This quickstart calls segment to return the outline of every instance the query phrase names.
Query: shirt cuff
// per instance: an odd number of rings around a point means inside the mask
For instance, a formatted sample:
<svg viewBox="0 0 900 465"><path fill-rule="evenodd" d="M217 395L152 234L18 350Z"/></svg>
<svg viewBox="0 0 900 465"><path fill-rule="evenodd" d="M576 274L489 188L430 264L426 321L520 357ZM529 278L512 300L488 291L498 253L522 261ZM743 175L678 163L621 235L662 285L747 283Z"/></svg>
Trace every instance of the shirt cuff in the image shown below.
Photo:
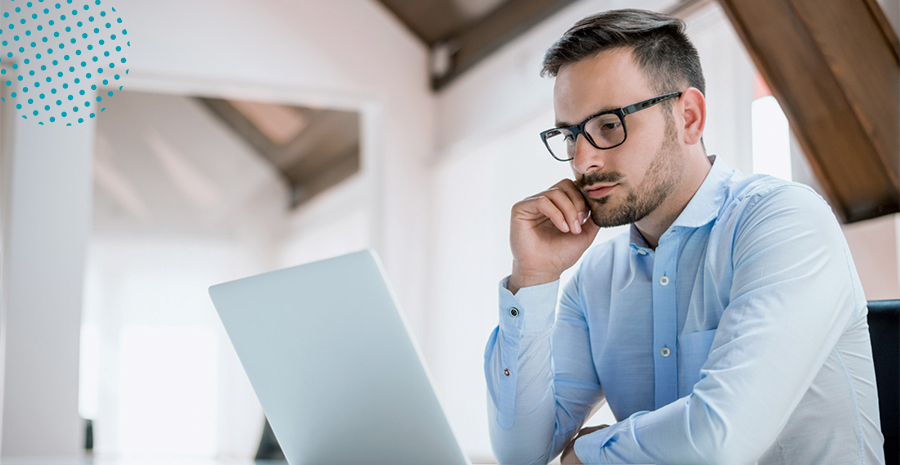
<svg viewBox="0 0 900 465"><path fill-rule="evenodd" d="M586 464L597 463L602 463L603 458L602 456L603 448L616 441L619 437L621 430L630 419L626 419L625 421L614 424L609 427L578 438L575 442L574 449L576 455L581 462Z"/></svg>
<svg viewBox="0 0 900 465"><path fill-rule="evenodd" d="M500 313L499 317L501 330L506 331L517 328L519 334L541 332L552 327L554 323L558 298L559 280L543 284L520 288L514 296L508 289L509 275L500 281Z"/></svg>

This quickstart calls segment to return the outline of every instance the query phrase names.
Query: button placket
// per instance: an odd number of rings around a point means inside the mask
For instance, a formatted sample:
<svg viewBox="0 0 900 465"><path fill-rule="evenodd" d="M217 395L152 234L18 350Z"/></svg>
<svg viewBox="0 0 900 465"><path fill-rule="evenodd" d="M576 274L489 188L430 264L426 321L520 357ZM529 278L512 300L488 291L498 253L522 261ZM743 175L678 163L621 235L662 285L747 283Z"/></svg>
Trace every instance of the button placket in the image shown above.
<svg viewBox="0 0 900 465"><path fill-rule="evenodd" d="M673 357L676 349L677 325L676 290L674 284L679 244L675 239L676 234L667 234L655 251L653 267L652 295L653 307L653 346L654 350L655 406L659 408L677 399L678 374L677 367L677 357Z"/></svg>

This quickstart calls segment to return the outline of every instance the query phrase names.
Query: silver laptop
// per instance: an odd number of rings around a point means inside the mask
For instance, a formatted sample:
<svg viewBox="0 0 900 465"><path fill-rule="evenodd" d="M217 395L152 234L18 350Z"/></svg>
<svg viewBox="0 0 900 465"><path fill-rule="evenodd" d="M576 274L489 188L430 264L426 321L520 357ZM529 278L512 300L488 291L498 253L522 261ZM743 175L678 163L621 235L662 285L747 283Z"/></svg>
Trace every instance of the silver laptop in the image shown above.
<svg viewBox="0 0 900 465"><path fill-rule="evenodd" d="M355 464L415 465L428 464L464 465L469 464L438 401L420 353L412 339L387 282L379 260L373 250L364 251L212 286L208 292L290 465Z"/></svg>

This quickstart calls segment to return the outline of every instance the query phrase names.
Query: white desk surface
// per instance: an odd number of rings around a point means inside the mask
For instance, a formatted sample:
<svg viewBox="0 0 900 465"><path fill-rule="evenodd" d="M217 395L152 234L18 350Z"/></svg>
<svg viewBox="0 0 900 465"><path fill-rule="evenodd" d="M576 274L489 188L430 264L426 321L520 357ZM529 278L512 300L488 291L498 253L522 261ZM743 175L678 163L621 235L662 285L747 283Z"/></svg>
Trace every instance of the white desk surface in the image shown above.
<svg viewBox="0 0 900 465"><path fill-rule="evenodd" d="M225 460L203 459L172 457L162 456L158 457L122 458L105 458L95 457L73 458L37 457L21 458L0 458L0 465L164 465L283 465L287 465L287 461L271 460Z"/></svg>
<svg viewBox="0 0 900 465"><path fill-rule="evenodd" d="M226 460L198 459L171 457L112 458L90 457L80 458L55 458L51 457L43 458L0 458L0 465L287 465L287 461L267 460Z"/></svg>

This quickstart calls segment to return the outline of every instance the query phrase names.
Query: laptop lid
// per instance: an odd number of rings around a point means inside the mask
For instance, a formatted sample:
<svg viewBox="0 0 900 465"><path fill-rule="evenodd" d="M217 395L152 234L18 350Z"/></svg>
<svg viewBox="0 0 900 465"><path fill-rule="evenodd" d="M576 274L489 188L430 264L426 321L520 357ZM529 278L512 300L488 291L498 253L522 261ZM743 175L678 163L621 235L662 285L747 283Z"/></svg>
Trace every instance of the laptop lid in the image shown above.
<svg viewBox="0 0 900 465"><path fill-rule="evenodd" d="M419 465L424 463L458 465L468 464L435 394L420 353L412 339L384 277L382 266L373 250L359 252L212 286L208 292L290 465L352 464Z"/></svg>

